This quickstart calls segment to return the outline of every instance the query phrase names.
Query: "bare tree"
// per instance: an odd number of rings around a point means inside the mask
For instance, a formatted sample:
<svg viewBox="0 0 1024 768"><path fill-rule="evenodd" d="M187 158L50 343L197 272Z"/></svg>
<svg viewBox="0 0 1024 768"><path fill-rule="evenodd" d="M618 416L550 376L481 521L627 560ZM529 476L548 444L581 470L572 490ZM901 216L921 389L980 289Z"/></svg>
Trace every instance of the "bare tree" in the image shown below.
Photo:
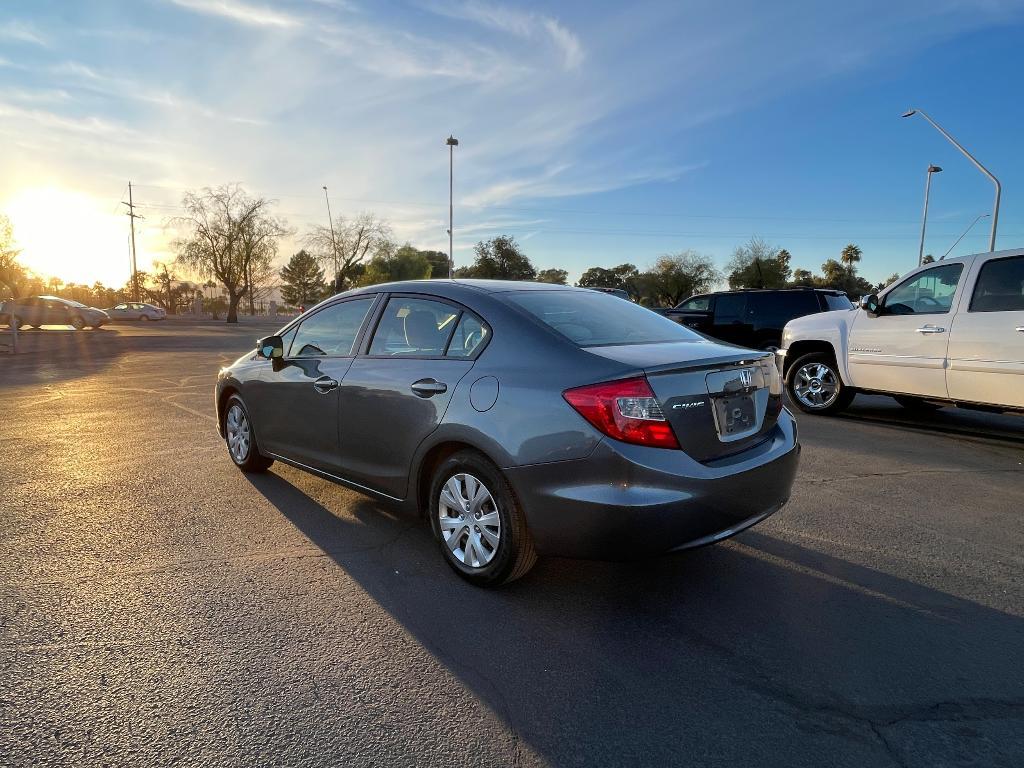
<svg viewBox="0 0 1024 768"><path fill-rule="evenodd" d="M345 289L354 284L364 270L364 263L369 255L377 253L381 247L386 247L393 239L392 229L388 223L378 218L372 213L367 212L350 219L340 216L335 219L333 234L330 227L315 226L303 237L303 243L313 254L334 279L338 288Z"/></svg>
<svg viewBox="0 0 1024 768"><path fill-rule="evenodd" d="M14 248L13 228L7 215L0 214L0 287L5 286L9 289L13 297L19 297L21 287L26 278L25 269L16 261L21 250Z"/></svg>
<svg viewBox="0 0 1024 768"><path fill-rule="evenodd" d="M169 224L188 232L173 242L178 253L177 261L206 277L214 278L223 285L228 295L227 323L237 323L237 310L241 299L251 292L254 276L267 268L276 253L278 239L289 233L284 221L272 215L270 209L273 203L265 198L250 197L239 184L232 184L186 193L183 199L184 215L170 220Z"/></svg>

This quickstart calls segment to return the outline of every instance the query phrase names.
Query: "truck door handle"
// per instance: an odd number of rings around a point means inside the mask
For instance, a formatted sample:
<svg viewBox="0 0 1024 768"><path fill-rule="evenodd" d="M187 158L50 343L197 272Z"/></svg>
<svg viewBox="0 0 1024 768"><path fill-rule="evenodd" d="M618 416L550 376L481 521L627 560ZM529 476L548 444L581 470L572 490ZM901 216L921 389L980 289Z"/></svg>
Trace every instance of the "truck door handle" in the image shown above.
<svg viewBox="0 0 1024 768"><path fill-rule="evenodd" d="M931 334L944 333L946 329L944 328L931 325L926 325L915 330L919 333L926 334Z"/></svg>
<svg viewBox="0 0 1024 768"><path fill-rule="evenodd" d="M314 381L313 386L316 391L322 394L326 394L339 386L339 382L331 377L325 375Z"/></svg>
<svg viewBox="0 0 1024 768"><path fill-rule="evenodd" d="M447 389L446 383L439 382L431 378L426 378L417 381L411 384L412 391L417 395L423 398L428 398L438 394L446 393Z"/></svg>
<svg viewBox="0 0 1024 768"><path fill-rule="evenodd" d="M1024 326L1020 326L1015 329L1018 332L1024 333Z"/></svg>

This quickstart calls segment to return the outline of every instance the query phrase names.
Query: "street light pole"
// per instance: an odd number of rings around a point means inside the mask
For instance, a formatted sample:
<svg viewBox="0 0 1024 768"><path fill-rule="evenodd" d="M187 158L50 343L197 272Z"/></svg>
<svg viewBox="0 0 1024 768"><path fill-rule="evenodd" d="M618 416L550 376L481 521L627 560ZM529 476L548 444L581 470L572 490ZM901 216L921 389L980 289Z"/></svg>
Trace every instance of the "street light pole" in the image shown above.
<svg viewBox="0 0 1024 768"><path fill-rule="evenodd" d="M450 169L449 224L448 232L449 236L449 262L448 267L449 275L449 279L453 279L453 155L454 147L459 145L459 140L450 135L446 141L446 145L449 146L450 154Z"/></svg>
<svg viewBox="0 0 1024 768"><path fill-rule="evenodd" d="M972 155L955 139L922 110L916 109L910 109L901 116L905 118L918 113L925 119L965 156L984 174L991 180L995 188L995 193L990 234L989 251L995 251L997 230L1001 193L1001 185L997 178Z"/></svg>
<svg viewBox="0 0 1024 768"><path fill-rule="evenodd" d="M943 168L933 165L929 165L926 176L926 182L922 223L919 251L919 259L918 266L922 266L926 226L928 212L931 177L934 173L941 172Z"/></svg>
<svg viewBox="0 0 1024 768"><path fill-rule="evenodd" d="M339 265L337 247L331 212L329 203L328 188L324 184L323 189L325 193L325 202L326 200L330 228L332 239L332 246L334 270L334 286L336 290L340 288L338 281L339 275Z"/></svg>

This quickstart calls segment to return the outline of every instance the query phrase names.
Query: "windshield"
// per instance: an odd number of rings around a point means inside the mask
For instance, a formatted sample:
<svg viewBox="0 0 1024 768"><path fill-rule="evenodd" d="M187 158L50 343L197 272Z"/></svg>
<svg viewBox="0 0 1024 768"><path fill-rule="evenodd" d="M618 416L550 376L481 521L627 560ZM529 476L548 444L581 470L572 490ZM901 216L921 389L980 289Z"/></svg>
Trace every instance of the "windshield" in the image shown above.
<svg viewBox="0 0 1024 768"><path fill-rule="evenodd" d="M509 300L552 329L582 347L603 345L636 344L701 340L698 334L648 309L611 295L595 292L545 290L541 291L520 291L507 294Z"/></svg>

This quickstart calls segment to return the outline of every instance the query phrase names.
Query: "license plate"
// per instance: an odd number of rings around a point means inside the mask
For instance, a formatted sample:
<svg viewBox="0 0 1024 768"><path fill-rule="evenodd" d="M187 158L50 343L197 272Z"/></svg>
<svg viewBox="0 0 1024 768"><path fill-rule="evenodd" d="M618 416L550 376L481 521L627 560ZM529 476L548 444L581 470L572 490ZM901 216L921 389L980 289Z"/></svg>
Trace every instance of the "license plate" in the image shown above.
<svg viewBox="0 0 1024 768"><path fill-rule="evenodd" d="M734 395L722 395L713 399L720 435L726 437L751 430L756 426L756 408L754 396L750 394L738 394Z"/></svg>

